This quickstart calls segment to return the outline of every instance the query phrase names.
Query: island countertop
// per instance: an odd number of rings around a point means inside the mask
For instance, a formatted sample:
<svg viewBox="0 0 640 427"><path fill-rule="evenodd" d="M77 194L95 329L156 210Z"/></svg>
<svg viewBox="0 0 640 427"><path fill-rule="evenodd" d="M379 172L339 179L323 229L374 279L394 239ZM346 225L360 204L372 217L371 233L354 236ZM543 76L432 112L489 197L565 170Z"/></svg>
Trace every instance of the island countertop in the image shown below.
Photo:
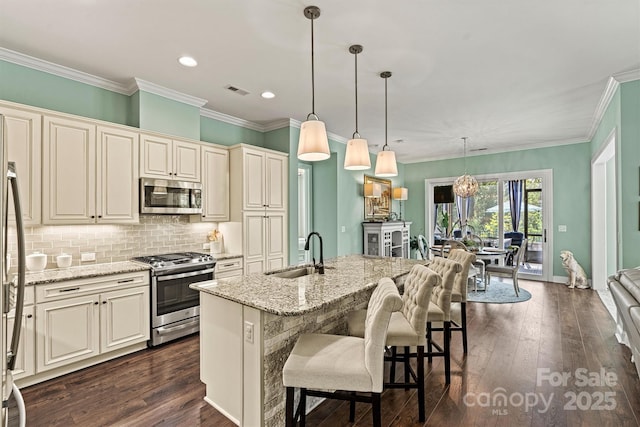
<svg viewBox="0 0 640 427"><path fill-rule="evenodd" d="M295 316L309 312L374 286L382 277L390 277L394 280L408 273L412 266L425 261L400 258L376 257L361 255L349 255L325 260L325 275L316 273L296 278L280 278L275 275L278 271L224 279L220 279L189 285L192 289L230 300L263 311L282 316ZM302 267L294 266L281 271Z"/></svg>

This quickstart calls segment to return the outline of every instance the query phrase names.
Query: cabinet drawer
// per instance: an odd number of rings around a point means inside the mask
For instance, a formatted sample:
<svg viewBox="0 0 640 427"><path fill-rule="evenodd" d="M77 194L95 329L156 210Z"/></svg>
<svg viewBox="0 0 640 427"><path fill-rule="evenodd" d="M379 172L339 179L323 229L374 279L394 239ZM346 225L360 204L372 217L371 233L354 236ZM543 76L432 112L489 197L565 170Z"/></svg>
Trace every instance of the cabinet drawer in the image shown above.
<svg viewBox="0 0 640 427"><path fill-rule="evenodd" d="M219 277L219 273L223 273L232 270L243 269L243 260L240 256L239 258L229 259L224 260L217 262L215 269L215 273L216 277Z"/></svg>
<svg viewBox="0 0 640 427"><path fill-rule="evenodd" d="M64 281L41 285L36 285L35 295L37 303L58 300L76 296L89 295L111 290L122 289L144 285L149 285L149 271L140 271L142 272L127 273Z"/></svg>

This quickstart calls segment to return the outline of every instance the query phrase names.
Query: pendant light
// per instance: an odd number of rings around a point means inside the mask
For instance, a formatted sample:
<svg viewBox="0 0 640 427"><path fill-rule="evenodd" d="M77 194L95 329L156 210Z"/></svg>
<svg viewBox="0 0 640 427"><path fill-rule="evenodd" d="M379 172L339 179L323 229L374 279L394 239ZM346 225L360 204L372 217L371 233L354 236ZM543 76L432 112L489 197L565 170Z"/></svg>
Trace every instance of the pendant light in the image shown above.
<svg viewBox="0 0 640 427"><path fill-rule="evenodd" d="M352 45L349 49L350 53L354 54L355 60L355 131L352 136L352 138L347 142L344 165L344 169L349 170L365 170L371 168L370 158L368 148L367 140L360 137L358 130L358 102L357 79L357 55L362 52L363 48L361 45Z"/></svg>
<svg viewBox="0 0 640 427"><path fill-rule="evenodd" d="M320 15L320 9L315 6L309 6L304 9L304 14L311 22L311 62L312 102L312 112L307 116L307 120L301 124L298 149L297 155L298 159L305 161L319 161L329 159L330 153L326 128L324 122L320 121L315 113L315 92L314 85L315 81L314 68L314 40L313 23Z"/></svg>
<svg viewBox="0 0 640 427"><path fill-rule="evenodd" d="M388 122L387 113L387 80L393 73L386 71L380 74L380 77L385 80L385 143L381 151L378 152L376 162L375 175L379 177L393 177L398 175L395 153L388 148L387 135L387 126Z"/></svg>
<svg viewBox="0 0 640 427"><path fill-rule="evenodd" d="M474 196L477 192L479 188L478 182L475 178L471 176L466 173L466 147L467 137L462 137L463 142L464 146L464 174L456 179L453 185L453 190L456 195L461 197L466 198Z"/></svg>

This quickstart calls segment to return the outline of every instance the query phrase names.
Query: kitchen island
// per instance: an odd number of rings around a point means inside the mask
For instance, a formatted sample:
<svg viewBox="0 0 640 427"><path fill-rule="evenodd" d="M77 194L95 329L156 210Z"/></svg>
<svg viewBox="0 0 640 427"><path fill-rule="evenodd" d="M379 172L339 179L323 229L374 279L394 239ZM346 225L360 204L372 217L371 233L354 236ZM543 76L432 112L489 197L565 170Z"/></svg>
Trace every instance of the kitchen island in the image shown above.
<svg viewBox="0 0 640 427"><path fill-rule="evenodd" d="M201 379L206 385L205 400L238 425L247 426L284 426L285 391L282 383L282 368L299 335L303 333L325 333L346 334L346 315L349 311L366 307L370 296L380 278L391 277L399 286L412 266L423 261L405 259L350 255L326 260L324 276L317 273L291 278L278 277L290 273L297 266L286 270L193 284L192 288L200 291L200 349Z"/></svg>

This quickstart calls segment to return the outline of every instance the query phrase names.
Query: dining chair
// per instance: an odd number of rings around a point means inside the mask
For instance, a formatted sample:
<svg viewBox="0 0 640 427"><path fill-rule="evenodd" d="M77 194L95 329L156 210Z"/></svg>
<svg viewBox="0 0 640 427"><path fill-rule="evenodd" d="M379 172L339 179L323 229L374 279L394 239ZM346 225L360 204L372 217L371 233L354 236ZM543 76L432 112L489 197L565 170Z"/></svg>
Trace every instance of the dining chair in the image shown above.
<svg viewBox="0 0 640 427"><path fill-rule="evenodd" d="M433 287L440 285L441 277L437 273L425 266L417 264L412 267L404 282L404 291L402 295L402 310L392 313L385 344L390 347L391 355L384 358L391 362L390 377L389 382L383 384L385 388L417 388L419 422L425 421L424 369L424 351L426 342L425 329L429 304L431 299ZM367 310L356 310L349 313L348 318L349 336L364 337ZM395 382L395 373L396 361L404 362L404 383ZM414 372L410 364L411 358L415 358L417 370ZM404 347L402 355L397 353L397 347ZM410 347L416 347L416 353L410 353Z"/></svg>
<svg viewBox="0 0 640 427"><path fill-rule="evenodd" d="M485 268L486 264L485 264L484 260L476 258L476 259L473 263L473 267L475 275L474 289L477 291L477 279L480 278L484 283L485 273ZM474 242L474 244L480 252L484 247L484 243L483 239L479 236L475 234L470 234L468 237L469 240ZM472 275L470 273L470 278Z"/></svg>
<svg viewBox="0 0 640 427"><path fill-rule="evenodd" d="M471 252L458 249L453 249L449 254L448 259L459 263L462 268L460 272L455 275L451 296L452 310L450 331L461 331L462 335L463 349L463 353L467 354L467 322L466 315L467 289L470 272L476 259L476 255ZM457 309L459 307L459 316Z"/></svg>
<svg viewBox="0 0 640 427"><path fill-rule="evenodd" d="M429 245L427 240L424 235L418 235L417 239L419 252L423 260L427 260L430 258L429 255Z"/></svg>
<svg viewBox="0 0 640 427"><path fill-rule="evenodd" d="M446 258L451 250L456 249L461 249L466 251L467 249L466 245L463 243L457 240L446 240L443 244L442 246L441 255L442 256Z"/></svg>
<svg viewBox="0 0 640 427"><path fill-rule="evenodd" d="M350 401L350 422L355 420L355 401L371 403L372 407L373 426L381 427L381 418L380 397L383 389L384 351L391 313L402 309L402 301L395 283L390 278L383 278L378 283L370 298L365 320L364 337L345 336L315 333L300 335L283 368L283 383L286 388L285 423L286 427L293 427L299 416L301 426L305 426L306 412L306 396L312 396ZM297 410L294 415L294 396L295 388L300 389L300 397ZM356 392L366 393L365 396Z"/></svg>
<svg viewBox="0 0 640 427"><path fill-rule="evenodd" d="M490 264L485 267L485 288L490 282L492 275L511 277L513 281L513 284L516 296L519 296L519 287L518 280L519 266L524 262L528 239L525 238L518 249L514 258L512 266L502 266Z"/></svg>

